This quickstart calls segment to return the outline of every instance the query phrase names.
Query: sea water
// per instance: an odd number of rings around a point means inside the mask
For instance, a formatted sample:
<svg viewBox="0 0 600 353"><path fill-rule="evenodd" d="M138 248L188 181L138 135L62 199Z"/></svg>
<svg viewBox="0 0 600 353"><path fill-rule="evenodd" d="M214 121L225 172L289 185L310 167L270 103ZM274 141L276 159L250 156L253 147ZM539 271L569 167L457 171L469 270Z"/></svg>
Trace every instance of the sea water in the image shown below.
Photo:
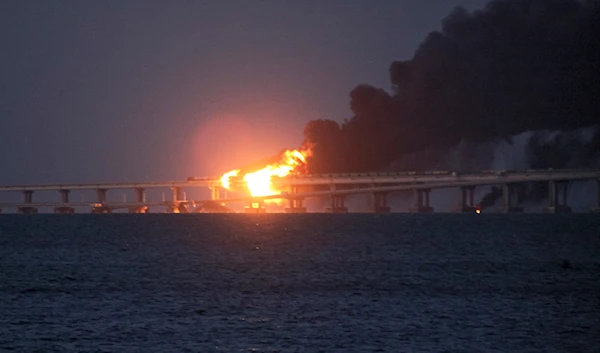
<svg viewBox="0 0 600 353"><path fill-rule="evenodd" d="M489 352L595 352L600 348L600 215L401 215L346 214L264 215L122 215L0 215L0 351L35 352Z"/></svg>

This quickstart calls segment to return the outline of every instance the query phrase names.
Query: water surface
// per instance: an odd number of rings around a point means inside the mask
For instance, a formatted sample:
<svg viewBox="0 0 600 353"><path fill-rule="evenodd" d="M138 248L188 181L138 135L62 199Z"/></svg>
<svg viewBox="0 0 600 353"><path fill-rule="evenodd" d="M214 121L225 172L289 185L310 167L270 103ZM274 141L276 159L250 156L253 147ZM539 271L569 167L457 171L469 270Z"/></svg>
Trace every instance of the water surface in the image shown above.
<svg viewBox="0 0 600 353"><path fill-rule="evenodd" d="M600 332L600 215L367 215L209 215L0 215L0 351L46 352L250 352L490 352L587 352L598 351Z"/></svg>

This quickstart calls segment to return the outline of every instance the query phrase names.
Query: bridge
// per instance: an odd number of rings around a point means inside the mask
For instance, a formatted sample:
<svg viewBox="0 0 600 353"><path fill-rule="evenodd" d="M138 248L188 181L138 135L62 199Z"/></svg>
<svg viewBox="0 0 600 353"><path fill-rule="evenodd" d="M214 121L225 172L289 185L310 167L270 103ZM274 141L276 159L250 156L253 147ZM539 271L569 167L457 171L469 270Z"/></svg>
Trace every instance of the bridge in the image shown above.
<svg viewBox="0 0 600 353"><path fill-rule="evenodd" d="M595 211L600 211L600 170L589 169L557 170L548 169L519 171L494 170L466 173L446 171L302 175L296 175L273 179L272 182L277 189L284 190L279 194L260 197L243 196L229 198L227 190L223 189L219 177L190 177L183 181L72 184L0 186L0 192L18 192L23 194L23 202L0 202L0 209L15 208L18 213L37 213L39 207L53 207L55 213L74 213L74 207L90 207L93 213L108 213L118 209L126 209L131 213L146 213L149 207L165 207L167 213L208 212L224 212L228 210L224 205L239 202L247 203L246 213L266 213L264 204L267 200L286 199L290 205L284 210L289 213L306 213L303 201L308 198L329 198L332 204L324 210L331 213L344 213L349 211L344 202L347 196L358 194L372 194L371 211L379 213L387 213L391 211L387 201L389 193L413 189L415 202L408 212L417 213L431 213L430 192L434 189L453 188L460 189L457 212L475 212L480 210L473 198L475 187L493 185L501 187L504 212L521 212L518 195L524 183L543 182L548 184L548 205L543 211L553 213L570 212L567 197L567 190L570 182L581 180L596 180L598 186ZM135 202L107 202L107 191L113 189L131 189L135 191ZM69 195L72 190L96 190L97 199L92 202L71 202ZM206 188L211 190L211 200L187 200L183 189ZM172 193L170 200L146 201L145 189L169 189ZM57 191L60 198L58 202L34 202L33 196L35 191ZM241 178L233 178L229 180L233 189L243 190L245 186Z"/></svg>

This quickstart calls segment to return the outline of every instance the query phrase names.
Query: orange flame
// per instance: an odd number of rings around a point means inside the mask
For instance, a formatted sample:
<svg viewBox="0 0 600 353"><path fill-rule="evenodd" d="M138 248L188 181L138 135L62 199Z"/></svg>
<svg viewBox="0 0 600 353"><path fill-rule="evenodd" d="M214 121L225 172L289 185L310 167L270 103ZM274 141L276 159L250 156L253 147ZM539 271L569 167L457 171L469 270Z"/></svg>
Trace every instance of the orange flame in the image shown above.
<svg viewBox="0 0 600 353"><path fill-rule="evenodd" d="M220 178L221 183L224 188L230 190L231 185L230 184L230 178L232 177L236 177L240 171L238 168L237 170L233 170L226 173Z"/></svg>
<svg viewBox="0 0 600 353"><path fill-rule="evenodd" d="M310 156L310 149L302 149L298 150L285 150L280 156L278 161L268 165L259 170L244 174L243 178L246 187L252 196L256 197L273 195L281 193L273 184L272 177L284 177L291 174L297 174L301 173L301 169L306 166L306 158ZM240 169L227 172L221 178L221 183L224 188L231 190L231 183L230 178L239 176Z"/></svg>

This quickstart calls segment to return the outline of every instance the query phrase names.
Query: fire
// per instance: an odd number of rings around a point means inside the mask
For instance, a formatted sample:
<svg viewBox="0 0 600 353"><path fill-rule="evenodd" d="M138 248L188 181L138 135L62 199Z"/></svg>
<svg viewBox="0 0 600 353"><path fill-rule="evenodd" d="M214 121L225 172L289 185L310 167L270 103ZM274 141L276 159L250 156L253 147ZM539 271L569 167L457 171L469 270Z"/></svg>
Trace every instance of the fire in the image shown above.
<svg viewBox="0 0 600 353"><path fill-rule="evenodd" d="M226 173L222 176L220 180L222 185L224 188L229 190L231 186L230 185L230 178L232 177L236 177L240 171L239 169L237 170L233 170Z"/></svg>
<svg viewBox="0 0 600 353"><path fill-rule="evenodd" d="M284 177L291 174L301 173L302 168L306 166L306 159L310 154L310 149L302 149L298 150L286 150L279 156L279 160L264 167L256 171L244 174L243 179L247 188L252 196L256 197L273 195L282 192L273 185L272 180L273 177ZM231 189L230 178L238 176L241 170L233 170L224 174L221 178L221 183L223 187L229 190Z"/></svg>
<svg viewBox="0 0 600 353"><path fill-rule="evenodd" d="M478 208L474 211L478 214L480 214L481 213L481 209Z"/></svg>

